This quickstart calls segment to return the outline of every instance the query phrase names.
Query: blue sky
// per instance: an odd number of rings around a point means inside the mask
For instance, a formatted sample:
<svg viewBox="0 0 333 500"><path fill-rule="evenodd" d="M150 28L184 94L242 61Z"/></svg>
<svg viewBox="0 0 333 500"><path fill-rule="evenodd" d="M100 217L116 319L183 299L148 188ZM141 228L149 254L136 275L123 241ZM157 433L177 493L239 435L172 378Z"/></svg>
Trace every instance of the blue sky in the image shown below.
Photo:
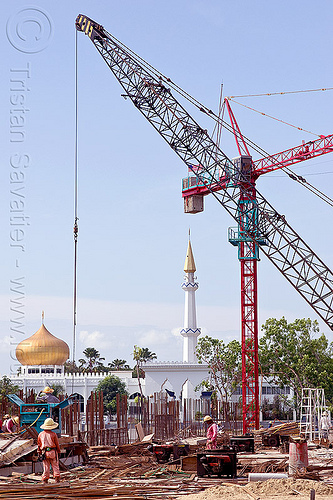
<svg viewBox="0 0 333 500"><path fill-rule="evenodd" d="M49 2L14 1L2 5L0 101L3 117L0 127L2 162L0 186L1 270L0 292L1 358L2 374L15 369L15 362L9 359L15 344L36 331L40 325L41 311L45 309L45 323L49 330L72 345L74 122L75 18L80 12L92 18L197 99L217 111L221 82L225 96L312 89L332 87L332 38L331 21L333 7L331 1L279 1L149 1ZM79 167L79 242L77 359L85 347L95 346L110 361L117 357L131 361L134 344L149 347L161 360L181 360L181 340L178 333L183 323L184 294L181 289L189 226L200 288L197 293L198 323L205 333L228 341L239 336L240 279L237 252L227 241L227 228L235 224L214 199L206 198L204 214L184 215L181 194L181 178L187 175L185 166L131 103L120 97L122 89L88 38L81 33L78 37ZM280 172L260 177L257 186L262 193L327 264L332 267L331 208ZM316 134L332 134L332 91L237 99L245 104ZM269 317L317 317L263 255L259 265L259 315L261 324ZM271 154L315 138L310 134L281 124L234 104L233 109L243 133ZM328 195L332 195L333 157L327 155L299 165L294 170ZM11 99L15 75L20 75L15 84L25 86L24 139L22 143L11 142L10 118L16 108ZM20 158L22 173L19 185L24 203L22 233L14 233L10 203L17 198L9 178ZM237 155L233 138L223 131L221 147L230 158ZM186 105L190 113L211 132L214 125ZM20 297L20 314L12 310L14 297ZM33 12L39 23L21 23ZM17 318L22 319L19 333L11 330ZM332 333L321 323L322 331L333 341ZM39 24L43 29L35 40Z"/></svg>

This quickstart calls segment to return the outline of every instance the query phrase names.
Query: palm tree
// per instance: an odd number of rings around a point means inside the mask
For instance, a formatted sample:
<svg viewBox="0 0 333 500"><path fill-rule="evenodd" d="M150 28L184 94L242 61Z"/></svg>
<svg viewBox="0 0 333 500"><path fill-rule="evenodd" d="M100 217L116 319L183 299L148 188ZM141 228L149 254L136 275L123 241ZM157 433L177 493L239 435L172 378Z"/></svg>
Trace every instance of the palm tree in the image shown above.
<svg viewBox="0 0 333 500"><path fill-rule="evenodd" d="M54 392L53 393L54 396L58 397L65 394L65 389L63 385L59 383L55 383L50 385L51 389L53 389Z"/></svg>
<svg viewBox="0 0 333 500"><path fill-rule="evenodd" d="M110 363L108 363L108 365L111 369L120 370L125 370L130 369L129 365L127 364L126 360L116 358Z"/></svg>
<svg viewBox="0 0 333 500"><path fill-rule="evenodd" d="M65 362L64 367L65 373L76 373L80 372L80 370L79 366L77 366L75 361L71 361L69 360Z"/></svg>
<svg viewBox="0 0 333 500"><path fill-rule="evenodd" d="M148 361L157 358L156 354L152 352L147 348L142 348L135 345L134 347L133 358L136 363L136 370L138 381L138 383L141 395L143 398L143 393L140 378L140 374L144 373L142 369L142 365Z"/></svg>
<svg viewBox="0 0 333 500"><path fill-rule="evenodd" d="M87 372L93 373L91 372L101 371L104 367L103 363L100 361L104 361L106 359L103 357L101 357L100 353L96 349L91 347L87 347L83 352L83 356L84 355L86 359L81 358L77 361L81 364L79 368L84 372L89 371Z"/></svg>

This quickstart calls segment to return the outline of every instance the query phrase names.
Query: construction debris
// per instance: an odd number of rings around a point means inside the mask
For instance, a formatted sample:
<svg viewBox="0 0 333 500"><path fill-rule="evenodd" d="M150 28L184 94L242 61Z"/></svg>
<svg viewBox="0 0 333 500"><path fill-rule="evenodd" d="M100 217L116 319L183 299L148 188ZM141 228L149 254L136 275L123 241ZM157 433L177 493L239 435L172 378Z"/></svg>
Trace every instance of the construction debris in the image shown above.
<svg viewBox="0 0 333 500"><path fill-rule="evenodd" d="M333 450L322 448L309 449L309 466L297 472L295 477L282 480L274 479L248 484L248 475L252 473L288 473L289 455L278 450L262 448L255 453L237 452L237 478L197 477L197 453L203 453L205 439L193 437L181 440L180 435L167 442L158 441L156 446L187 449L187 455L176 458L172 453L167 461L159 462L155 454L148 450L149 443L140 442L118 446L112 445L91 446L88 451L89 459L88 463L77 463L63 464L60 484L55 484L51 478L48 485L42 485L41 476L41 464L35 462L36 456L34 438L28 433L30 439L24 439L20 436L2 436L0 440L0 498L21 499L37 498L66 500L73 499L110 499L118 496L121 500L168 499L182 498L187 495L187 500L252 499L268 500L295 495L301 500L310 498L308 492L313 488L318 499L333 498ZM60 449L65 450L69 446L80 445L70 436L62 436ZM294 426L289 424L283 427L278 425L279 432L293 432ZM27 464L30 459L30 470L23 474L19 465ZM223 438L224 442L231 443L227 433ZM8 477L1 473L9 470Z"/></svg>
<svg viewBox="0 0 333 500"><path fill-rule="evenodd" d="M20 458L26 455L31 453L37 449L37 445L35 445L33 439L22 439L20 435L16 435L15 437L10 439L6 438L0 440L0 467L11 464L15 462Z"/></svg>

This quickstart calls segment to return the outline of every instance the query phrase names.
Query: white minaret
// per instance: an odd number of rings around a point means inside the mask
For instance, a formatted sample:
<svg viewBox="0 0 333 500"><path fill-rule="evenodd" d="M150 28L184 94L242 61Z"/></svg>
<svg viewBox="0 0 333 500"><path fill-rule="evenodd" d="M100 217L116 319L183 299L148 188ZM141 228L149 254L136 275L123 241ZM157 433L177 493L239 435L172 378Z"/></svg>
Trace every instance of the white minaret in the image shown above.
<svg viewBox="0 0 333 500"><path fill-rule="evenodd" d="M187 252L184 268L185 275L183 285L182 283L182 288L185 292L184 328L180 332L184 338L183 349L183 362L192 363L197 363L197 359L195 354L195 350L197 343L197 338L201 332L200 328L197 328L196 312L195 293L198 288L198 283L196 283L194 274L196 270L190 239L189 240Z"/></svg>

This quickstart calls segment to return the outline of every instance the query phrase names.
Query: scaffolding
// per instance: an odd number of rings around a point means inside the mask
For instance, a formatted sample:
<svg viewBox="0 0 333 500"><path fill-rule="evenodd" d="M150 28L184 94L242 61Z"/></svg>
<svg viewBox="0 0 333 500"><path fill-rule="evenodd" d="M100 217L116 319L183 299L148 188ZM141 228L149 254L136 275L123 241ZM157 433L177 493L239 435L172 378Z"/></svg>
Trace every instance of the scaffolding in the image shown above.
<svg viewBox="0 0 333 500"><path fill-rule="evenodd" d="M303 434L308 440L313 442L317 440L320 441L324 436L323 430L321 424L325 412L327 412L324 389L303 388L302 391L301 412L300 417L300 434Z"/></svg>

